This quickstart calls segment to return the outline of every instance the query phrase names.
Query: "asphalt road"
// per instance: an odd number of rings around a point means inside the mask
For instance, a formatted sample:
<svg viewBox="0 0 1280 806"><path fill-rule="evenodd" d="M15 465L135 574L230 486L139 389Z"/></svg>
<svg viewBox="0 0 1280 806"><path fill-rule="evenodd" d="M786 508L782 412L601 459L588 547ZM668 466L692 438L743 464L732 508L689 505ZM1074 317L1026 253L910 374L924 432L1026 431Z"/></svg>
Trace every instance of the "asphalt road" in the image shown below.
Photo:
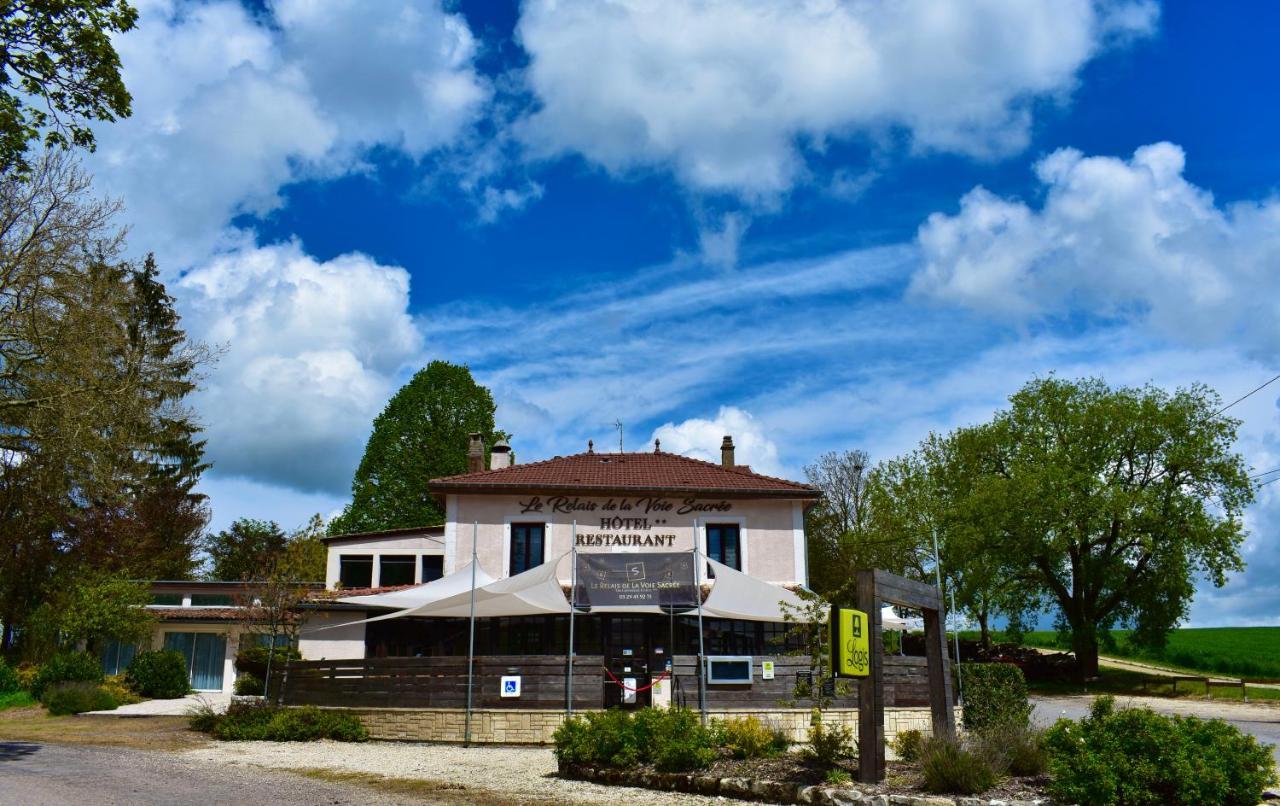
<svg viewBox="0 0 1280 806"><path fill-rule="evenodd" d="M171 754L128 749L2 741L0 745L0 806L108 806L134 804L141 806L169 806L179 804L198 806L268 804L275 806L395 806L427 803L422 799L385 795L367 787L330 783L282 772L187 763Z"/></svg>
<svg viewBox="0 0 1280 806"><path fill-rule="evenodd" d="M1272 746L1273 754L1280 766L1280 706L1248 705L1241 703L1217 703L1204 701L1174 700L1144 697L1140 698L1118 698L1118 705L1130 704L1145 706L1161 713L1223 719L1241 730ZM1089 696L1072 696L1068 697L1032 697L1035 720L1046 727L1063 716L1078 720L1086 715L1093 698Z"/></svg>

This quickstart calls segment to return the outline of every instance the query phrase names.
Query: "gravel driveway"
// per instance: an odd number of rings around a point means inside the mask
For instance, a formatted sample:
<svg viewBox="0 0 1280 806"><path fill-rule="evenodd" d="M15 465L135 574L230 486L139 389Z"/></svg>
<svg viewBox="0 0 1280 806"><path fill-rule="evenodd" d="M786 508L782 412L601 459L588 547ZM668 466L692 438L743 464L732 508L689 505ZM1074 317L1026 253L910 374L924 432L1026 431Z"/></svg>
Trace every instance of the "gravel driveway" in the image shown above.
<svg viewBox="0 0 1280 806"><path fill-rule="evenodd" d="M609 804L708 806L747 803L736 799L661 792L625 787L609 787L553 777L557 766L550 748L506 746L463 747L451 745L426 745L383 742L344 744L324 741L311 743L223 743L182 752L179 757L194 762L281 769L318 768L375 774L392 778L425 780L457 785L474 794L476 802L485 802L487 794L499 794L520 802L567 802L587 804Z"/></svg>

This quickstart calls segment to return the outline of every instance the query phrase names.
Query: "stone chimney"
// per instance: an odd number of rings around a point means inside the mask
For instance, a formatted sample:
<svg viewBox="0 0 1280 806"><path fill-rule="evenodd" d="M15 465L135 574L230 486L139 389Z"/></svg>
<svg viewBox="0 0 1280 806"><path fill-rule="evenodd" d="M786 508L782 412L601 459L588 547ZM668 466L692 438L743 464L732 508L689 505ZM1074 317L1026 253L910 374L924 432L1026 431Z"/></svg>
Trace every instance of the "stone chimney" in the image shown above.
<svg viewBox="0 0 1280 806"><path fill-rule="evenodd" d="M480 432L475 432L470 434L470 441L468 453L468 473L474 473L484 471L484 459L483 436Z"/></svg>
<svg viewBox="0 0 1280 806"><path fill-rule="evenodd" d="M723 437L721 448L722 466L731 468L735 466L735 453L733 440L731 436L727 435Z"/></svg>
<svg viewBox="0 0 1280 806"><path fill-rule="evenodd" d="M513 464L511 448L508 442L504 439L498 441L492 446L490 454L490 470L502 469L509 467Z"/></svg>

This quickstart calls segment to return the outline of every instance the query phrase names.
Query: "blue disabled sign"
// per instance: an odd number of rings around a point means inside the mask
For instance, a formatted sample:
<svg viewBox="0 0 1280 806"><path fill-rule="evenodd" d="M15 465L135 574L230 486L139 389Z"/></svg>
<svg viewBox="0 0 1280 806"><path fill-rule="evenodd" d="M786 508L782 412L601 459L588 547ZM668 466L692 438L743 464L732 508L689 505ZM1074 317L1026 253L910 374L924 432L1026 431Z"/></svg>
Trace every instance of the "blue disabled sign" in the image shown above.
<svg viewBox="0 0 1280 806"><path fill-rule="evenodd" d="M521 691L521 676L501 676L501 698L516 698L520 697Z"/></svg>

